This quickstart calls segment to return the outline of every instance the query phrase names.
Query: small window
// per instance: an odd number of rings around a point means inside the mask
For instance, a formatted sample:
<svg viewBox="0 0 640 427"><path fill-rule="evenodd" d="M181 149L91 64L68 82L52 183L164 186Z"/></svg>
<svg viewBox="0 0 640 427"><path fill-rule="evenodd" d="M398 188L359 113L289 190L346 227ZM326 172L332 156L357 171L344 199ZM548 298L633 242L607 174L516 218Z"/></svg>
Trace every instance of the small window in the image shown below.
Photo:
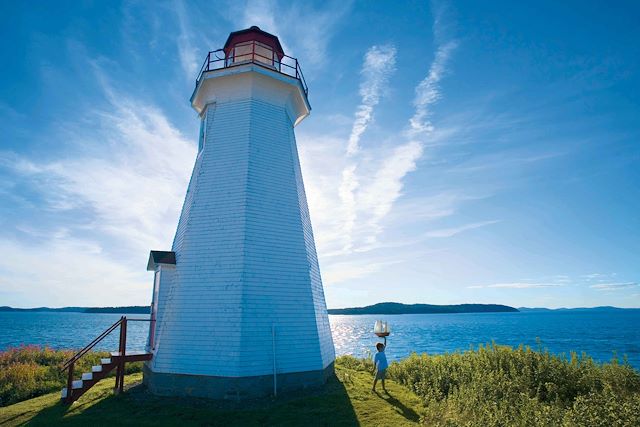
<svg viewBox="0 0 640 427"><path fill-rule="evenodd" d="M198 152L200 153L204 147L206 135L206 112L202 116L201 120L199 136L199 143Z"/></svg>

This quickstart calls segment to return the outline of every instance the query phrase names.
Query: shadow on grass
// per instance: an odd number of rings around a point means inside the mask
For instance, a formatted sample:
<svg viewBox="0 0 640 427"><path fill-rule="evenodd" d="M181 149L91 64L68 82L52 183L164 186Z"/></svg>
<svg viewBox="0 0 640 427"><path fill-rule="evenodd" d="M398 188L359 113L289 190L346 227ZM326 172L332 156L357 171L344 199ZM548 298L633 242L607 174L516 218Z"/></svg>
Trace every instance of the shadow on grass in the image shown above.
<svg viewBox="0 0 640 427"><path fill-rule="evenodd" d="M103 393L92 395L88 393L70 407L60 402L41 411L26 424L39 426L72 425L84 426L119 425L154 426L161 425L242 426L264 425L305 426L359 426L355 411L345 388L337 378L333 376L322 389L311 390L270 398L237 402L212 400L196 398L171 398L152 395L141 385L133 386L122 395L116 396Z"/></svg>
<svg viewBox="0 0 640 427"><path fill-rule="evenodd" d="M403 416L406 420L416 423L420 421L420 415L410 408L405 405L388 392L380 393L377 391L374 393L380 398L396 408L398 413Z"/></svg>

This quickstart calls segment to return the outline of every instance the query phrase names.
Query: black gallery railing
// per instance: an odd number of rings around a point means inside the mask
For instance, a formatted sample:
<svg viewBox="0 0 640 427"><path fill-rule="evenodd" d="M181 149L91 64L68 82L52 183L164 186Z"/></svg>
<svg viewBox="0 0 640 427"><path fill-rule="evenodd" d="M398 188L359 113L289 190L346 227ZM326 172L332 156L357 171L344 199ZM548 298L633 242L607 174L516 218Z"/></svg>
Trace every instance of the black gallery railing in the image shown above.
<svg viewBox="0 0 640 427"><path fill-rule="evenodd" d="M228 55L221 49L209 52L201 68L196 81L196 86L198 85L204 73L211 71L252 63L294 78L299 80L306 95L308 95L308 88L297 59L284 55L280 58L277 53L273 51L271 47L255 41L236 44L231 50Z"/></svg>

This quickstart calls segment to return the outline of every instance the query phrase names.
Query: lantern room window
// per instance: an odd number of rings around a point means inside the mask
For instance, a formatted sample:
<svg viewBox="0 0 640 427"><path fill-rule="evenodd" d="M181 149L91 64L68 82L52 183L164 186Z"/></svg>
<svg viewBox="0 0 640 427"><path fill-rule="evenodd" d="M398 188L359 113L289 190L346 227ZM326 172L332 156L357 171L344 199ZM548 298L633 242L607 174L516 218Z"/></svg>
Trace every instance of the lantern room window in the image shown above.
<svg viewBox="0 0 640 427"><path fill-rule="evenodd" d="M256 64L297 79L301 82L305 95L309 92L297 59L286 55L277 37L262 30L258 27L253 26L249 28L231 33L222 48L209 52L197 78L196 85L198 85L206 73L217 70L235 66L243 66L247 64Z"/></svg>
<svg viewBox="0 0 640 427"><path fill-rule="evenodd" d="M251 41L249 42L239 43L234 46L230 55L231 63L236 64L246 62L256 62L273 67L276 64L274 60L275 56L273 48L265 44L255 41Z"/></svg>

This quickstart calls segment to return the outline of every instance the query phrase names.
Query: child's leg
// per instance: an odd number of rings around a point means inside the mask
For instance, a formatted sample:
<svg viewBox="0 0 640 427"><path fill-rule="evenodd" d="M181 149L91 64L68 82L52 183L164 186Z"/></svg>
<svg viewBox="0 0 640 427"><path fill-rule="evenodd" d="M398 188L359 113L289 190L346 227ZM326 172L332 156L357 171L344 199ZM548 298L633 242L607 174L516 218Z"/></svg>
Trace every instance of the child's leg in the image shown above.
<svg viewBox="0 0 640 427"><path fill-rule="evenodd" d="M386 392L385 379L383 379L385 378L381 379L381 382L383 390Z"/></svg>
<svg viewBox="0 0 640 427"><path fill-rule="evenodd" d="M374 381L373 383L372 390L375 391L377 382L378 380L377 381L377 377L378 376L374 377Z"/></svg>

